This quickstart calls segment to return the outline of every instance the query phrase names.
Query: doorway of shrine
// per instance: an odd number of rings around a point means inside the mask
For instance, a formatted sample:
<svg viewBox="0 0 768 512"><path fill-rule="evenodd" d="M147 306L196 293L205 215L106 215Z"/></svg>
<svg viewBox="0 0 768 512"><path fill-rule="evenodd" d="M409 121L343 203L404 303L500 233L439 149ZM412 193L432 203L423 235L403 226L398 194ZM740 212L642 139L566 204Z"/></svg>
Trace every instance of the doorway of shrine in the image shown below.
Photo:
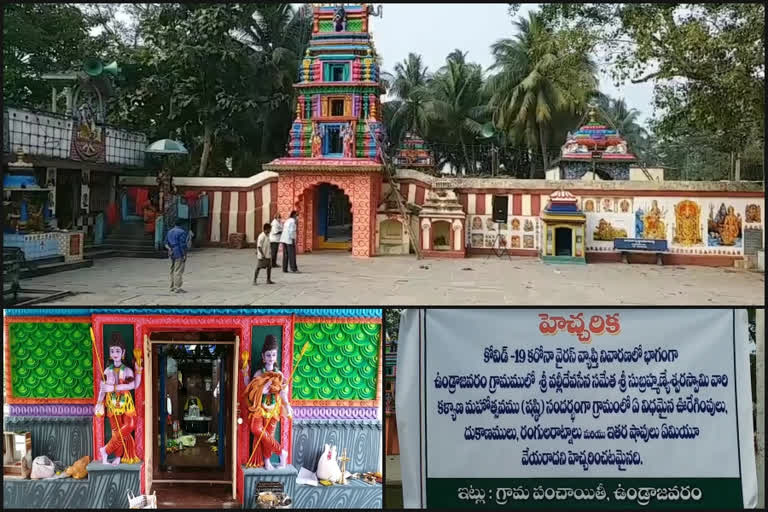
<svg viewBox="0 0 768 512"><path fill-rule="evenodd" d="M353 219L350 199L340 187L331 184L323 183L315 186L315 247L320 250L336 250L349 251L352 247L352 229Z"/></svg>
<svg viewBox="0 0 768 512"><path fill-rule="evenodd" d="M236 332L224 330L192 332L176 331L152 332L149 337L152 353L152 409L157 420L147 427L154 429L149 438L154 440L153 449L152 479L155 484L172 483L200 484L204 483L233 485L232 461L233 425L233 395L236 385L236 378L233 374L236 338Z"/></svg>

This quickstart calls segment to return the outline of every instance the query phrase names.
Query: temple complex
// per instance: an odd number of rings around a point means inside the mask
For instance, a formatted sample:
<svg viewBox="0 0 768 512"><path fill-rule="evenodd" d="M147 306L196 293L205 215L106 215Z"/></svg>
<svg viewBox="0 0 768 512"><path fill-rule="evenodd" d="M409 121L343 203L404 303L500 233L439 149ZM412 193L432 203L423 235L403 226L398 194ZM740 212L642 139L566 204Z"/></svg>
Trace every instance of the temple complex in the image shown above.
<svg viewBox="0 0 768 512"><path fill-rule="evenodd" d="M641 168L625 139L592 109L585 124L569 135L562 148L559 168L547 172L547 180L436 176L434 158L423 141L408 134L395 156L394 183L387 182L379 152L385 133L381 122L379 66L368 25L374 9L367 4L333 5L315 5L312 39L297 74L298 101L287 154L263 167L267 170L249 178L174 178L174 185L182 194L200 198L206 217L199 219L196 242L210 246L230 246L232 236L254 245L261 226L279 212L284 219L294 210L298 212L298 253L337 248L356 257L413 254L410 232L426 257L459 257L486 255L504 249L509 255L547 258L547 236L560 234L560 250L586 263L621 261L620 243L631 243L661 251L662 263L730 266L756 256L763 249L764 193L763 183L663 181L662 171ZM546 208L565 195L584 220L566 247L566 232L550 223L554 212ZM154 178L121 178L121 184L130 187L154 186ZM404 198L407 218L403 218L393 188Z"/></svg>

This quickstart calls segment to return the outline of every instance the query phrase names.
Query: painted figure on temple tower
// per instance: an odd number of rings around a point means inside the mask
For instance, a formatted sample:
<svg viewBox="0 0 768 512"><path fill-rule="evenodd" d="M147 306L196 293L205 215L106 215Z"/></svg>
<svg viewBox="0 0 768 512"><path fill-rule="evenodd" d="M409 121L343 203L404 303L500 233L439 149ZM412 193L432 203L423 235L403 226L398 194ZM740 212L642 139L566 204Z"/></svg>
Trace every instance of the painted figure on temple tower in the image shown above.
<svg viewBox="0 0 768 512"><path fill-rule="evenodd" d="M273 336L268 334L265 338L261 353L262 367L255 372L252 379L249 378L247 366L249 355L245 352L242 363L242 369L245 386L242 397L247 407L248 413L247 419L249 428L254 437L254 444L246 467L263 467L268 470L275 469L270 460L273 454L279 455L280 459L278 468L286 467L288 451L277 442L274 435L276 427L281 420L281 416L292 417L292 411L287 394L287 380L277 366L277 339Z"/></svg>
<svg viewBox="0 0 768 512"><path fill-rule="evenodd" d="M133 433L137 424L137 414L131 391L138 388L141 383L142 374L141 353L140 349L134 350L135 364L133 371L125 365L126 346L119 333L114 333L109 343L109 356L112 362L104 370L98 398L95 408L95 414L101 416L106 412L111 428L111 437L109 442L101 449L99 454L101 462L107 464L109 455L116 456L111 463L116 466L121 463L133 464L139 462Z"/></svg>
<svg viewBox="0 0 768 512"><path fill-rule="evenodd" d="M343 131L343 158L354 158L354 149L355 135L351 123L347 124Z"/></svg>
<svg viewBox="0 0 768 512"><path fill-rule="evenodd" d="M340 6L337 10L334 16L334 27L336 32L346 32L347 19L346 12L343 6Z"/></svg>
<svg viewBox="0 0 768 512"><path fill-rule="evenodd" d="M317 123L313 123L313 127L311 147L311 156L314 158L318 158L322 157L322 136L320 135Z"/></svg>

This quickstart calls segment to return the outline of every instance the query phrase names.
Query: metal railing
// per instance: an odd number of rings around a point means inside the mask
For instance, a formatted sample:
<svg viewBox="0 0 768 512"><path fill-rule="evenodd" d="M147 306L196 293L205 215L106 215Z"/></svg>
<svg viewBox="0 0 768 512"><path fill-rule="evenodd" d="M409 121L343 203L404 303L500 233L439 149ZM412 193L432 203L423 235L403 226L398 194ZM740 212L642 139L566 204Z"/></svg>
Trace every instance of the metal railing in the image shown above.
<svg viewBox="0 0 768 512"><path fill-rule="evenodd" d="M44 111L28 107L5 106L3 113L3 152L8 153L15 153L20 150L27 155L56 159L73 160L73 139L76 122L73 116ZM124 129L104 123L96 125L102 132L102 138L105 144L102 162L109 164L131 167L144 167L147 138L145 134Z"/></svg>

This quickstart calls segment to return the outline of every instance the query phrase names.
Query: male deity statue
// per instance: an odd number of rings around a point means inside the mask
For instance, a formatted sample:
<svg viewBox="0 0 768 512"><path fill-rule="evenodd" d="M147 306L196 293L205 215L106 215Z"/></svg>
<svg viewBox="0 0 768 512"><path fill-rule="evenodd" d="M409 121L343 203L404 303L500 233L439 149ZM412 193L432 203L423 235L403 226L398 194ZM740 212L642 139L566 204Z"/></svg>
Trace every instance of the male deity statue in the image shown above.
<svg viewBox="0 0 768 512"><path fill-rule="evenodd" d="M104 371L97 402L94 413L99 416L104 415L105 409L110 423L111 431L110 441L100 449L99 455L102 463L108 463L108 455L116 455L111 464L117 465L121 462L131 464L139 462L134 439L132 435L137 425L137 415L131 391L138 388L141 383L142 371L140 352L134 350L135 364L133 371L124 364L126 352L125 344L119 333L114 333L109 343L109 356L112 362Z"/></svg>
<svg viewBox="0 0 768 512"><path fill-rule="evenodd" d="M277 340L273 335L267 335L261 350L262 367L255 372L252 379L249 378L247 369L248 355L244 354L241 371L246 385L241 397L248 411L248 423L249 429L254 436L254 445L246 467L263 467L268 470L275 469L270 460L272 454L278 454L280 458L278 469L286 466L288 453L287 449L281 446L274 437L275 429L282 416L292 417L292 411L287 394L287 380L277 367Z"/></svg>

